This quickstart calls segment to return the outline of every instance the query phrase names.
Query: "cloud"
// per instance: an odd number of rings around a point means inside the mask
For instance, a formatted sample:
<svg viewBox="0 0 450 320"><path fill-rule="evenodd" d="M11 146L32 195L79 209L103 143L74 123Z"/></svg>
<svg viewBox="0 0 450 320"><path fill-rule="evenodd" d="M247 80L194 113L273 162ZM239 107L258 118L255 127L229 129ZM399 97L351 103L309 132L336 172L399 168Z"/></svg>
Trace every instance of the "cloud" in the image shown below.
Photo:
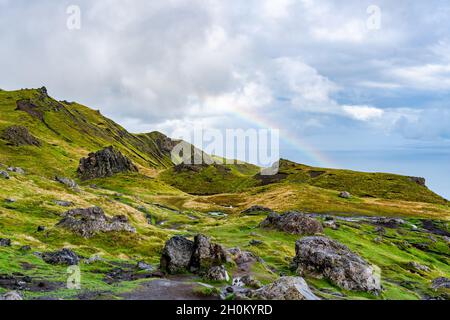
<svg viewBox="0 0 450 320"><path fill-rule="evenodd" d="M343 109L345 113L349 115L353 118L357 120L364 121L369 121L374 119L378 119L382 117L384 113L385 112L381 109L375 108L376 107L364 106L342 106Z"/></svg>

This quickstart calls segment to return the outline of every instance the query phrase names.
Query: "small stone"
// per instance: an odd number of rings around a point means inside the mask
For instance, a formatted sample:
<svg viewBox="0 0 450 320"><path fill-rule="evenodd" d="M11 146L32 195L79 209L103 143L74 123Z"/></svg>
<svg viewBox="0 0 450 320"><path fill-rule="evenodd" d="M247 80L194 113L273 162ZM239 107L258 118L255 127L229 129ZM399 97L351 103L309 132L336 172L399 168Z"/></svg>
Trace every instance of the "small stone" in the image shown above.
<svg viewBox="0 0 450 320"><path fill-rule="evenodd" d="M254 239L252 240L248 243L252 246L259 246L263 244L264 244L264 242L259 240L254 240Z"/></svg>
<svg viewBox="0 0 450 320"><path fill-rule="evenodd" d="M64 185L69 188L70 188L74 190L78 190L79 189L78 184L73 180L65 177L61 177L57 176L56 175L55 180L58 182Z"/></svg>
<svg viewBox="0 0 450 320"><path fill-rule="evenodd" d="M43 232L47 229L43 226L38 226L37 231L39 232Z"/></svg>
<svg viewBox="0 0 450 320"><path fill-rule="evenodd" d="M55 200L54 203L59 206L64 207L69 207L74 206L74 203L69 201L57 200Z"/></svg>
<svg viewBox="0 0 450 320"><path fill-rule="evenodd" d="M228 282L230 279L227 271L225 267L223 265L221 266L215 266L209 269L207 273L206 274L206 279L213 281L223 281Z"/></svg>
<svg viewBox="0 0 450 320"><path fill-rule="evenodd" d="M17 200L13 198L9 198L5 199L5 202L8 203L13 203L17 202Z"/></svg>
<svg viewBox="0 0 450 320"><path fill-rule="evenodd" d="M19 250L24 252L31 251L31 247L32 246L27 245L20 247L20 248Z"/></svg>
<svg viewBox="0 0 450 320"><path fill-rule="evenodd" d="M1 170L0 172L0 176L1 176L5 179L10 179L10 178L9 174L5 171Z"/></svg>
<svg viewBox="0 0 450 320"><path fill-rule="evenodd" d="M24 175L25 173L25 172L22 168L16 167L8 167L7 170L11 172L18 173L16 174Z"/></svg>
<svg viewBox="0 0 450 320"><path fill-rule="evenodd" d="M150 272L154 271L155 268L149 264L146 263L142 261L140 261L137 263L137 267L139 270L150 271Z"/></svg>
<svg viewBox="0 0 450 320"><path fill-rule="evenodd" d="M352 197L350 193L346 191L344 191L340 193L339 196L341 198L346 199L350 199Z"/></svg>
<svg viewBox="0 0 450 320"><path fill-rule="evenodd" d="M0 238L0 246L3 247L7 247L11 246L11 240L9 239L4 238Z"/></svg>

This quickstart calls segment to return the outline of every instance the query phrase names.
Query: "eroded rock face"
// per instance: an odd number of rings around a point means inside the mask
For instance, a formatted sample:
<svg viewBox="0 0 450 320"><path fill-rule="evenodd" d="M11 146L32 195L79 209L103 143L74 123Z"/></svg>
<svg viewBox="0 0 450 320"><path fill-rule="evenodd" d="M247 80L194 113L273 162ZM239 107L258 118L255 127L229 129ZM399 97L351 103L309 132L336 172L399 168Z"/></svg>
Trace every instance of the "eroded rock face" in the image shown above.
<svg viewBox="0 0 450 320"><path fill-rule="evenodd" d="M194 244L194 250L192 256L190 267L192 271L207 270L212 267L220 265L227 262L227 258L228 256L226 251L220 244L211 243L209 238L200 234L195 237Z"/></svg>
<svg viewBox="0 0 450 320"><path fill-rule="evenodd" d="M93 208L68 210L65 214L64 212L64 218L56 225L69 230L85 238L89 238L100 232L115 232L124 231L134 233L137 231L128 222L128 218L124 216L116 216L112 218L107 217L102 209L98 207L91 207Z"/></svg>
<svg viewBox="0 0 450 320"><path fill-rule="evenodd" d="M108 147L95 153L90 153L87 158L82 158L77 171L80 179L85 180L108 177L121 172L137 172L138 170L131 160L126 157L119 151L112 147Z"/></svg>
<svg viewBox="0 0 450 320"><path fill-rule="evenodd" d="M37 146L37 147L41 146L41 142L37 138L30 134L27 128L23 126L10 126L3 131L2 138L7 141L9 145L17 147L22 146L28 145L33 146Z"/></svg>
<svg viewBox="0 0 450 320"><path fill-rule="evenodd" d="M196 273L206 273L213 267L220 266L227 262L227 253L222 246L210 242L209 238L203 235L197 235L193 242L181 236L175 236L166 242L160 261L161 270L165 271L172 274L189 271Z"/></svg>
<svg viewBox="0 0 450 320"><path fill-rule="evenodd" d="M180 236L175 236L166 242L160 261L160 268L165 271L171 274L179 273L188 271L190 264L191 259L194 249L194 242Z"/></svg>
<svg viewBox="0 0 450 320"><path fill-rule="evenodd" d="M300 275L308 274L319 277L326 277L339 286L347 290L362 291L379 294L381 290L380 279L371 265L358 255L349 250L346 246L330 239L326 237L306 237L296 242L296 255L293 261L293 265Z"/></svg>
<svg viewBox="0 0 450 320"><path fill-rule="evenodd" d="M52 252L47 252L42 254L42 259L47 263L57 265L66 265L70 266L74 265L78 265L78 264L80 260L76 253L75 253L71 250L65 248L60 251Z"/></svg>
<svg viewBox="0 0 450 320"><path fill-rule="evenodd" d="M276 281L255 291L251 291L248 295L250 299L267 300L320 300L311 290L304 279L300 277L282 277Z"/></svg>
<svg viewBox="0 0 450 320"><path fill-rule="evenodd" d="M286 232L291 234L306 235L312 235L323 232L323 228L321 223L315 219L306 216L300 213L294 212L289 212L282 215L279 215L275 213L271 213L260 225L261 228L265 228L274 229Z"/></svg>

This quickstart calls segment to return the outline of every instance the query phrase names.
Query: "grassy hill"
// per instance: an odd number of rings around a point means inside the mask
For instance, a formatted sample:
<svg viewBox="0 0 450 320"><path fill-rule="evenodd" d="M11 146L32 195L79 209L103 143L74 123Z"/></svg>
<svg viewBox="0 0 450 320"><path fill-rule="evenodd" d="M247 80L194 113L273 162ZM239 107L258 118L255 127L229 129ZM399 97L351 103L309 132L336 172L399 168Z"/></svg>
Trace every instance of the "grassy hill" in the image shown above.
<svg viewBox="0 0 450 320"><path fill-rule="evenodd" d="M328 214L337 217L387 216L403 218L407 223L398 229L387 229L383 237L371 222L343 221L337 230L326 228L325 235L340 241L381 269L384 292L378 297L358 292L345 291L324 280L305 278L321 298L358 299L417 299L441 296L429 287L435 277L450 277L448 241L443 235L449 233L450 207L445 200L420 184L421 180L391 174L354 172L345 170L315 168L281 160L279 174L269 177L261 177L259 168L249 164L221 165L172 165L170 151L177 142L160 133L132 134L100 113L77 103L61 102L50 98L44 88L14 91L0 91L0 135L10 126L24 126L40 145L13 146L5 137L0 138L0 170L5 171L11 166L24 168L25 174L8 171L11 179L0 178L0 238L10 239L13 245L0 248L0 276L21 274L56 285L53 290L29 290L22 293L28 299L40 297L76 299L81 297L108 298L121 298L121 294L134 290L145 280L122 280L111 285L104 279L119 269L135 272L134 267L140 260L157 267L165 241L177 233L191 238L198 233L204 233L228 248L238 246L261 257L265 263L255 265L250 272L265 285L277 278L280 273L294 275L288 266L294 254L294 244L299 237L257 228L268 212L258 212L248 215L241 212L254 205L263 205L279 212L295 210L317 213L322 223ZM108 216L125 215L137 232L132 234L120 232L98 234L86 240L56 225L68 208L57 205L56 200L71 201L73 208L102 207ZM80 157L111 145L118 149L139 167L139 172L127 173L81 182L75 177ZM101 256L93 263L81 262L82 291L65 289L67 271L65 267L46 264L39 256L38 252L53 251L69 247L82 257ZM79 184L79 190L73 190L53 180L56 174L74 178ZM429 267L430 271L423 274L410 269L409 262L416 262ZM351 199L340 199L339 192L345 190L354 194ZM0 294L10 290L0 284ZM230 274L237 272L236 266L230 266ZM260 245L251 245L252 240L260 240ZM224 284L210 283L219 289ZM206 281L189 277L188 281ZM30 251L23 250L23 246L30 246Z"/></svg>

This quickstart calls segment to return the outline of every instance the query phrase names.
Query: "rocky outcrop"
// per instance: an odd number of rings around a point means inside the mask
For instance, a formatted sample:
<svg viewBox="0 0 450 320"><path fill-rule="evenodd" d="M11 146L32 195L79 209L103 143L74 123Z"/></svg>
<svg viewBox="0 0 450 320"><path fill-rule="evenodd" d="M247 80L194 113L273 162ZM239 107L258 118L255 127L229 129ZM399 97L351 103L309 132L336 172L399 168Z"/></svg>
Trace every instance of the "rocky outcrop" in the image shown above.
<svg viewBox="0 0 450 320"><path fill-rule="evenodd" d="M76 209L70 210L64 213L63 218L57 225L58 226L69 230L85 238L89 238L100 232L117 232L124 231L134 233L137 231L128 222L128 218L122 215L116 216L112 218L107 217L102 209L98 207L91 207L93 208L81 209Z"/></svg>
<svg viewBox="0 0 450 320"><path fill-rule="evenodd" d="M190 264L190 268L192 272L205 271L212 267L220 265L228 261L228 255L225 249L221 245L210 242L209 238L201 234L200 234L195 237L194 244L194 248Z"/></svg>
<svg viewBox="0 0 450 320"><path fill-rule="evenodd" d="M321 277L326 277L339 286L347 290L362 291L379 294L381 290L380 279L371 265L362 258L348 249L345 245L341 244L326 237L306 237L296 242L296 255L293 261L293 265L301 276L307 274L314 276Z"/></svg>
<svg viewBox="0 0 450 320"><path fill-rule="evenodd" d="M426 186L426 179L422 177L408 177L408 178L410 181L415 183L421 186Z"/></svg>
<svg viewBox="0 0 450 320"><path fill-rule="evenodd" d="M64 185L69 188L73 189L74 190L79 190L79 186L78 185L74 180L64 177L56 176L54 180Z"/></svg>
<svg viewBox="0 0 450 320"><path fill-rule="evenodd" d="M66 266L78 265L78 264L80 260L76 253L75 253L71 250L65 248L60 251L52 252L47 252L42 254L42 258L46 263L56 265L68 265Z"/></svg>
<svg viewBox="0 0 450 320"><path fill-rule="evenodd" d="M0 238L0 247L7 247L11 246L11 241L10 239Z"/></svg>
<svg viewBox="0 0 450 320"><path fill-rule="evenodd" d="M262 206L256 205L257 206L253 206L243 211L242 210L242 214L249 215L261 212L265 212L267 213L272 212L274 211L269 208L267 208Z"/></svg>
<svg viewBox="0 0 450 320"><path fill-rule="evenodd" d="M37 146L37 147L41 146L41 142L37 138L30 134L27 128L23 126L10 126L4 130L2 134L2 138L7 141L8 145L16 147L29 145L30 146Z"/></svg>
<svg viewBox="0 0 450 320"><path fill-rule="evenodd" d="M160 262L160 269L172 274L189 271L196 273L207 273L211 268L220 266L227 262L227 253L223 247L217 244L211 243L209 238L203 235L197 235L193 242L181 236L176 236L167 241L163 250Z"/></svg>
<svg viewBox="0 0 450 320"><path fill-rule="evenodd" d="M10 291L12 292L8 292L1 296L0 295L0 300L7 301L16 301L23 300L22 296L16 291Z"/></svg>
<svg viewBox="0 0 450 320"><path fill-rule="evenodd" d="M272 283L254 291L250 291L247 296L251 299L264 300L320 300L311 290L304 279L300 277L283 277Z"/></svg>
<svg viewBox="0 0 450 320"><path fill-rule="evenodd" d="M184 237L180 236L175 236L167 241L163 250L160 261L160 268L170 274L174 274L188 271L189 269L191 259L194 249L194 242L189 240Z"/></svg>
<svg viewBox="0 0 450 320"><path fill-rule="evenodd" d="M352 197L350 193L346 191L344 191L340 193L339 196L340 198L347 199L351 199L351 197Z"/></svg>
<svg viewBox="0 0 450 320"><path fill-rule="evenodd" d="M77 173L81 180L87 180L112 176L115 174L123 172L137 172L138 170L131 160L126 157L119 151L115 149L111 146L99 151L95 153L90 153L87 158L81 158Z"/></svg>
<svg viewBox="0 0 450 320"><path fill-rule="evenodd" d="M323 228L321 223L315 219L308 217L303 214L296 212L289 212L282 215L279 215L275 213L271 213L260 225L261 229L262 228L274 229L286 232L291 234L306 235L312 235L323 232Z"/></svg>

